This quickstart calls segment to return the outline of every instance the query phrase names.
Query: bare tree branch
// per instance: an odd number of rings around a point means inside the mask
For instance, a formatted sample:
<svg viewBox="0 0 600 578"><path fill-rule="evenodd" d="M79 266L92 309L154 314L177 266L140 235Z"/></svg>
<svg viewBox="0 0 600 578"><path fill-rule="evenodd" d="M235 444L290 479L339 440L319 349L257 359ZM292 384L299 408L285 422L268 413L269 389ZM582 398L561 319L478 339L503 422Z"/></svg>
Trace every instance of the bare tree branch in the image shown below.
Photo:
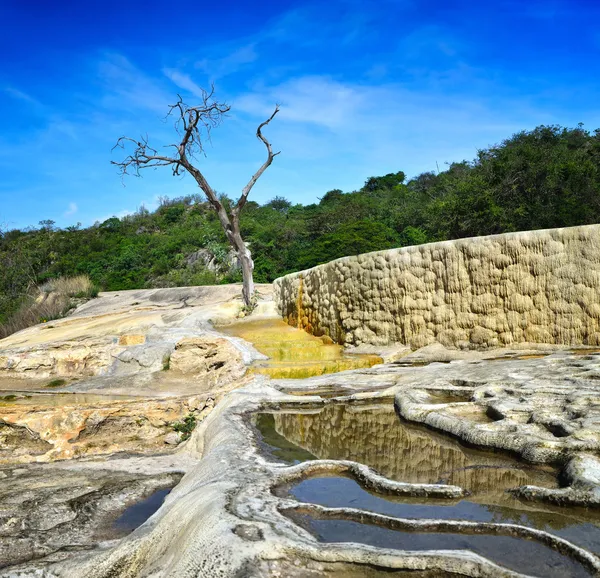
<svg viewBox="0 0 600 578"><path fill-rule="evenodd" d="M262 128L268 125L280 110L279 105L277 104L274 111L268 119L259 125L257 129L256 135L266 146L268 154L267 159L250 180L244 188L236 206L232 211L233 214L237 216L243 208L246 203L249 192L260 177L273 161L274 157L281 153L279 151L273 154L271 145L267 139L262 135Z"/></svg>
<svg viewBox="0 0 600 578"><path fill-rule="evenodd" d="M245 304L250 305L254 291L252 273L254 266L250 251L244 242L240 230L239 215L245 204L251 189L279 152L273 153L271 145L262 133L262 129L270 123L279 111L279 104L269 118L258 126L256 133L257 138L263 142L267 150L267 159L243 189L237 204L228 212L198 167L192 162L198 154L205 154L204 147L205 140L210 142L212 129L218 126L231 107L214 99L214 85L210 91L201 90L201 104L189 107L178 93L176 102L170 106L165 120L171 117L175 118L174 126L180 142L165 146L173 155L162 154L155 148L150 145L147 135L139 140L124 136L120 137L113 149L132 146L134 150L120 162L110 161L118 167L122 177L131 173L139 177L141 169L170 166L174 175L180 175L182 168L193 177L215 211L230 243L236 251L241 265L244 283L242 292Z"/></svg>
<svg viewBox="0 0 600 578"><path fill-rule="evenodd" d="M202 103L196 106L187 106L179 94L176 104L169 105L169 110L166 117L176 116L175 128L181 139L179 143L167 146L175 149L177 153L173 157L161 154L154 148L149 145L147 136L136 140L129 137L121 137L113 148L125 148L125 144L132 143L136 147L133 153L120 162L110 161L119 168L122 176L129 174L140 176L139 171L144 168L164 166L173 166L173 175L179 175L182 166L187 169L185 160L192 159L199 153L204 153L204 145L202 135L204 130L206 140L210 141L210 133L212 129L220 124L224 115L230 110L230 106L224 103L220 103L213 99L214 87L209 92L202 90Z"/></svg>
<svg viewBox="0 0 600 578"><path fill-rule="evenodd" d="M136 140L129 137L120 137L112 150L116 148L125 148L126 143L130 142L136 145L134 152L123 160L119 162L111 161L111 163L119 167L119 171L122 176L132 173L130 171L132 168L134 176L139 176L140 169L162 166L176 165L172 172L177 175L177 166L179 162L177 159L163 155L158 154L158 151L148 144L147 136Z"/></svg>

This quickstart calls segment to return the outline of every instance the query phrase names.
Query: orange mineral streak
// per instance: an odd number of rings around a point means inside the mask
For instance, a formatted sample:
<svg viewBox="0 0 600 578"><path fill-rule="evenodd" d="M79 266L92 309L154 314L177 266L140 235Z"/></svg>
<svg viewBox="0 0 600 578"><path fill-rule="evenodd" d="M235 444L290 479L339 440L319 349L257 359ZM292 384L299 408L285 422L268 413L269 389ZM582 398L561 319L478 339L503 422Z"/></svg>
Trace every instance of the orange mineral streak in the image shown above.
<svg viewBox="0 0 600 578"><path fill-rule="evenodd" d="M383 362L381 358L375 355L357 355L345 353L343 347L333 343L329 337L316 337L300 329L292 327L280 319L269 319L243 322L219 328L223 332L233 336L240 337L253 344L258 351L268 356L268 360L254 362L249 369L250 373L269 375L272 378L287 378L298 379L353 369L370 367Z"/></svg>

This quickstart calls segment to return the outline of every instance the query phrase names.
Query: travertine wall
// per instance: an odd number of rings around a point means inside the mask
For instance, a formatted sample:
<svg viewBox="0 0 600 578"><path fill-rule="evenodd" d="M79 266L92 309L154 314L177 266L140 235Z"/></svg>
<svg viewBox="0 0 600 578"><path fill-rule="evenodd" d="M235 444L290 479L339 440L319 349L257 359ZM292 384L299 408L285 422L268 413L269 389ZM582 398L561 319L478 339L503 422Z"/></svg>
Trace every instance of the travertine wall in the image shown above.
<svg viewBox="0 0 600 578"><path fill-rule="evenodd" d="M600 345L600 224L578 227L515 233L442 242L345 257L317 267L277 279L274 284L274 295L281 315L287 322L317 335L328 335L338 342L348 344L382 344L401 342L416 348L437 341L448 347L492 347L521 342Z"/></svg>

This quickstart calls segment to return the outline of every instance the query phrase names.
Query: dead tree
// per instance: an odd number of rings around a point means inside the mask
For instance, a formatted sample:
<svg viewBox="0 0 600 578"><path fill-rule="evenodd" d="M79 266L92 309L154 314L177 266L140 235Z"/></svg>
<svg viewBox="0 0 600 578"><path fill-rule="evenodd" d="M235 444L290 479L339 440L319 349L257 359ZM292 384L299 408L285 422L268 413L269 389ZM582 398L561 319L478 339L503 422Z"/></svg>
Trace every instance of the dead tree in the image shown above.
<svg viewBox="0 0 600 578"><path fill-rule="evenodd" d="M182 175L184 170L193 177L205 195L209 203L216 212L229 242L236 252L240 263L243 277L242 297L246 306L250 306L254 293L253 271L254 265L250 252L243 240L240 230L240 214L246 203L251 189L279 152L273 153L271 145L261 132L271 121L280 110L277 104L270 117L259 125L256 132L257 138L263 142L267 150L267 159L251 178L243 189L237 202L228 210L223 204L200 170L193 163L199 154L204 154L204 143L210 140L210 131L220 124L231 106L214 100L214 87L209 92L202 90L202 103L196 106L187 106L179 95L176 103L169 106L167 117L175 117L175 128L179 138L177 143L164 146L168 153L162 154L149 144L148 137L142 137L138 140L124 136L119 138L114 148L125 148L128 144L134 147L133 152L120 162L110 161L118 167L121 175L133 174L140 177L140 169L170 166L174 176Z"/></svg>

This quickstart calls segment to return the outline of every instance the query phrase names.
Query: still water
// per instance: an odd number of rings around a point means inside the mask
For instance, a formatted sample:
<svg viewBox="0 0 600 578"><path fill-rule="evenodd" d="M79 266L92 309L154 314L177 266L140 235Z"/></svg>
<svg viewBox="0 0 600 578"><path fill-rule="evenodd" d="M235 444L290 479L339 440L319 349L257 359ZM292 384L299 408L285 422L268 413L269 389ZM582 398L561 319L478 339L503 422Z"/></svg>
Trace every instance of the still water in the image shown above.
<svg viewBox="0 0 600 578"><path fill-rule="evenodd" d="M557 488L557 471L549 467L529 465L509 455L470 448L449 437L400 421L391 403L374 405L330 404L318 409L257 414L254 418L262 451L272 458L292 464L314 459L339 459L356 461L367 465L388 478L403 482L424 483L444 483L458 485L470 491L471 495L461 500L437 500L383 496L366 490L352 479L341 476L315 476L276 490L279 495L292 497L301 502L333 507L352 507L397 517L449 519L521 524L561 536L582 547L600 554L600 519L595 512L587 509L563 508L519 501L505 491L526 484ZM344 519L318 518L305 513L294 513L292 518L323 542L360 542L377 546L416 550L446 548L469 549L512 569L538 576L589 576L588 571L578 563L535 541L503 536L404 532Z"/></svg>
<svg viewBox="0 0 600 578"><path fill-rule="evenodd" d="M343 347L314 336L304 331L290 326L278 317L260 320L243 322L219 327L219 331L235 337L240 337L253 344L258 351L269 357L269 360L254 362L250 368L250 372L267 375L273 378L286 378L299 379L346 370L369 367L382 362L380 357L373 355L353 355L345 353Z"/></svg>

